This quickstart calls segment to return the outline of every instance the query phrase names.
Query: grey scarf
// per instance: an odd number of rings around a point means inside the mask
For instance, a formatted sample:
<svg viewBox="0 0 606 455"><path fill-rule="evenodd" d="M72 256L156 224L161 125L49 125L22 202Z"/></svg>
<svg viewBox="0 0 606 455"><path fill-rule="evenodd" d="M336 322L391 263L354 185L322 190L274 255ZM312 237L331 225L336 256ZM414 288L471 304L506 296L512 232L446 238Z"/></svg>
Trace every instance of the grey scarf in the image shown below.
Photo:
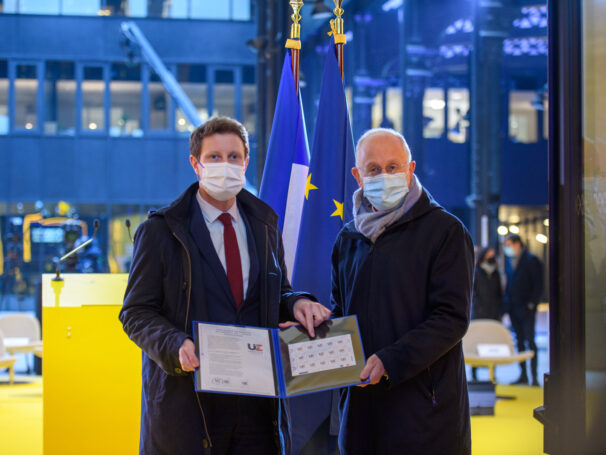
<svg viewBox="0 0 606 455"><path fill-rule="evenodd" d="M422 193L422 185L414 174L409 192L395 208L384 211L377 211L363 195L363 191L361 187L353 193L353 211L354 223L357 230L374 243L379 236L384 232L386 228L401 218L418 200Z"/></svg>

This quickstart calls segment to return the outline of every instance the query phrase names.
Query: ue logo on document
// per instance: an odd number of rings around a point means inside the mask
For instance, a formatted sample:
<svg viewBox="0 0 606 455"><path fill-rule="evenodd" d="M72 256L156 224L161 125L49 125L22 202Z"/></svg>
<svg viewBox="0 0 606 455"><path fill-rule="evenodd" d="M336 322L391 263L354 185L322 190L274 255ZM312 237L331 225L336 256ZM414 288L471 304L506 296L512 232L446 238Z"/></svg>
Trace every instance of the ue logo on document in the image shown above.
<svg viewBox="0 0 606 455"><path fill-rule="evenodd" d="M247 344L249 351L259 352L262 352L262 344L253 344L249 343Z"/></svg>

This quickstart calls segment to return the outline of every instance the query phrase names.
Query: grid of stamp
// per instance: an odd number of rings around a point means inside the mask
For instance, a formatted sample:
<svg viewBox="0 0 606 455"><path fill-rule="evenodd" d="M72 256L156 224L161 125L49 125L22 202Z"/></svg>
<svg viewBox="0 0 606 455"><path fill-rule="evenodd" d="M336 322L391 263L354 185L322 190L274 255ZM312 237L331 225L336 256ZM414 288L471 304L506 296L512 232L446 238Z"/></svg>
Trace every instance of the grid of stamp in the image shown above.
<svg viewBox="0 0 606 455"><path fill-rule="evenodd" d="M334 369L342 368L356 365L356 362L351 337L351 335L347 334L328 338L306 341L288 345L292 377Z"/></svg>

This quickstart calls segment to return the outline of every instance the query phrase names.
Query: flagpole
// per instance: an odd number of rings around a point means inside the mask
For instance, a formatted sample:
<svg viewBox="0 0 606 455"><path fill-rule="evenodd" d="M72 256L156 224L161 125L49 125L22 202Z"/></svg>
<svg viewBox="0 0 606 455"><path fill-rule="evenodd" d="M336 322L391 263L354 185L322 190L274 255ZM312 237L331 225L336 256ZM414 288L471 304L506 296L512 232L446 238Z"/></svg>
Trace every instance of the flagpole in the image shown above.
<svg viewBox="0 0 606 455"><path fill-rule="evenodd" d="M301 20L300 11L304 3L302 0L291 0L289 3L293 11L291 18L293 22L291 25L290 34L290 39L287 40L285 47L291 50L291 65L297 96L299 92L299 65L301 44L300 37L300 26L299 21Z"/></svg>
<svg viewBox="0 0 606 455"><path fill-rule="evenodd" d="M341 16L345 12L341 7L344 0L333 0L335 7L333 12L337 18L330 20L331 31L328 35L332 34L334 38L335 48L335 53L340 71L342 81L344 81L344 46L346 43L346 37L343 31L344 29L344 22Z"/></svg>

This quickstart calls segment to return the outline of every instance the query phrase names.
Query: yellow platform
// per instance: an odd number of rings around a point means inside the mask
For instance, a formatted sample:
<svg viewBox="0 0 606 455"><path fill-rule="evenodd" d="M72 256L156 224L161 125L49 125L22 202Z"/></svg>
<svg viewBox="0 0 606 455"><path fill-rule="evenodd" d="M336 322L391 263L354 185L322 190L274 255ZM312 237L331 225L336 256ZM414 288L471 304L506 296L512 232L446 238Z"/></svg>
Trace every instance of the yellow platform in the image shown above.
<svg viewBox="0 0 606 455"><path fill-rule="evenodd" d="M118 319L127 279L127 274L64 274L64 282L51 282L51 274L43 276L43 333L44 349L43 372L43 443L45 455L116 454L133 454L138 452L140 413L141 367L141 351L126 336Z"/></svg>

